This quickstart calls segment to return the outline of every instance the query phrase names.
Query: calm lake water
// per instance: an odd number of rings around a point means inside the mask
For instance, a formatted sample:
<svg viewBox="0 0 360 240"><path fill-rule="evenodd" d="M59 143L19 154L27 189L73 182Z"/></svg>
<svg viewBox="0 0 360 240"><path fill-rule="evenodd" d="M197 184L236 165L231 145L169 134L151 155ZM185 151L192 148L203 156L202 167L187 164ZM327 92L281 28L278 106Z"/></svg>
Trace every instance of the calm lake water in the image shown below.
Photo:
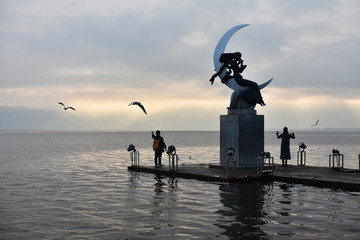
<svg viewBox="0 0 360 240"><path fill-rule="evenodd" d="M0 239L180 239L359 239L360 231L358 224L360 220L360 193L347 191L276 182L269 184L233 184L201 181L160 176L146 173L129 172L126 167L130 164L129 154L126 149L130 143L134 144L140 153L141 165L153 165L152 141L149 132L34 132L0 131ZM292 164L296 163L297 144L301 141L307 145L307 164L315 166L328 166L328 156L333 148L338 149L345 155L345 167L358 169L358 155L360 151L360 132L295 132L297 138L291 141ZM176 146L180 159L180 163L219 163L219 132L163 132L166 143ZM275 158L275 162L279 163L280 140L276 139L274 132L266 132L265 141L265 150L270 152Z"/></svg>

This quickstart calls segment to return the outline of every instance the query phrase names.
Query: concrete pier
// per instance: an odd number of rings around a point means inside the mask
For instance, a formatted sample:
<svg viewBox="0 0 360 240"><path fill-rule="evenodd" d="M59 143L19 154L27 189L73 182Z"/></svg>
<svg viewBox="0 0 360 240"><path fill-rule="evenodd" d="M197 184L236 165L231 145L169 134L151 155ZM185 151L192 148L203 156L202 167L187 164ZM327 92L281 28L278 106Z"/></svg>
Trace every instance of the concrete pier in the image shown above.
<svg viewBox="0 0 360 240"><path fill-rule="evenodd" d="M301 167L294 165L290 165L287 167L283 167L280 165L276 165L273 175L263 176L259 176L256 170L252 169L241 169L236 171L236 176L232 177L226 177L226 169L217 164L185 164L178 166L178 170L174 171L170 170L167 165L161 168L156 168L152 166L130 166L127 168L131 171L144 172L155 174L201 180L205 181L222 182L239 182L237 183L248 182L276 181L294 183L316 186L318 187L337 188L354 191L360 191L360 173L358 170L344 169L344 171L331 171L326 167L319 167L305 166Z"/></svg>

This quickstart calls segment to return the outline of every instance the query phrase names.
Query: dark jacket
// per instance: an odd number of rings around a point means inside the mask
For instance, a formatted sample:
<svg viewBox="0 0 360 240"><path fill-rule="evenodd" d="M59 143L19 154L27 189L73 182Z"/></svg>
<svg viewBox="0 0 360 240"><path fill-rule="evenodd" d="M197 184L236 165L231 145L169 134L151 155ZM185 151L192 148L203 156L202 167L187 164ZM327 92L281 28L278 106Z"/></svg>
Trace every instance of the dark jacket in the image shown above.
<svg viewBox="0 0 360 240"><path fill-rule="evenodd" d="M277 138L282 139L281 146L280 160L281 159L287 159L287 160L291 159L290 150L290 138L295 139L295 134L283 133L279 135L278 134Z"/></svg>
<svg viewBox="0 0 360 240"><path fill-rule="evenodd" d="M154 136L156 135L152 134L152 138L155 139L160 139L159 146L160 144L159 152L164 152L166 149L166 145L164 141L163 137L159 136Z"/></svg>

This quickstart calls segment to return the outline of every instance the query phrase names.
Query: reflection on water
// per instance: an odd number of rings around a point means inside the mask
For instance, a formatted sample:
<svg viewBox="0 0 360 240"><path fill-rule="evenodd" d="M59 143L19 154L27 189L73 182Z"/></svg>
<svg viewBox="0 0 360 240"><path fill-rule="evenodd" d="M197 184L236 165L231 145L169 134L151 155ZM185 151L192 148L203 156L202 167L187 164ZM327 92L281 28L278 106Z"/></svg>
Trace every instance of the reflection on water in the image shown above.
<svg viewBox="0 0 360 240"><path fill-rule="evenodd" d="M272 191L265 197L265 207L267 214L265 220L267 224L263 225L262 229L270 235L280 237L286 236L286 239L338 239L341 235L343 239L358 239L357 237L360 233L358 229L354 229L351 222L360 220L359 207L359 193L353 193L343 192L340 190L324 189L294 184L289 184L274 182ZM336 202L328 201L336 197Z"/></svg>
<svg viewBox="0 0 360 240"><path fill-rule="evenodd" d="M246 183L242 184L223 184L219 186L220 191L220 200L226 208L217 212L224 216L224 219L220 219L216 225L224 229L223 235L236 239L237 238L242 239L246 238L253 239L260 239L259 237L267 235L261 229L261 225L266 224L262 219L264 215L263 207L264 203L264 195L269 189L269 185L265 185L254 183Z"/></svg>
<svg viewBox="0 0 360 240"><path fill-rule="evenodd" d="M129 143L134 143L141 152L141 164L153 164L153 154L150 142L144 142L144 133L137 133L31 132L0 133L0 239L179 239L345 239L358 239L360 232L358 225L360 221L360 195L356 192L350 192L334 189L323 189L295 184L276 182L269 184L243 184L211 183L194 180L161 176L152 174L128 171L129 155L126 149ZM218 133L164 132L170 143L176 145L182 160L181 163L196 163L200 160L214 162L218 155ZM319 142L327 139L328 134L315 134ZM359 142L357 135L351 138L351 142ZM310 142L311 139L306 140L312 148L317 141ZM329 145L318 145L323 149L327 149ZM276 139L274 146L278 149L279 145ZM303 137L311 137L308 133Z"/></svg>
<svg viewBox="0 0 360 240"><path fill-rule="evenodd" d="M282 197L283 195L284 200L278 201L281 203L285 205L285 206L287 205L291 205L291 192L290 188L291 188L289 185L284 183L285 184L280 184L279 188L283 191L281 194ZM286 213L279 213L284 216L288 216L288 213L284 212ZM285 209L283 210L287 210L289 209Z"/></svg>

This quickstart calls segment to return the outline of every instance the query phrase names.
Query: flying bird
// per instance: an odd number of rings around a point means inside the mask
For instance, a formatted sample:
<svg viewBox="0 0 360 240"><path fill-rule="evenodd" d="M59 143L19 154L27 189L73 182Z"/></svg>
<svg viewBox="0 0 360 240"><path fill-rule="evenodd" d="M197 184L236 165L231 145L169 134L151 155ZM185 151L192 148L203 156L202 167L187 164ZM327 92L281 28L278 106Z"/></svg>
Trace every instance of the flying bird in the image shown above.
<svg viewBox="0 0 360 240"><path fill-rule="evenodd" d="M147 113L143 105L139 102L133 102L131 103L127 106L133 105L137 105L143 110L146 115Z"/></svg>
<svg viewBox="0 0 360 240"><path fill-rule="evenodd" d="M77 111L72 107L66 107L64 103L60 102L57 103L61 105L64 107L64 110L70 109L74 111Z"/></svg>
<svg viewBox="0 0 360 240"><path fill-rule="evenodd" d="M317 120L316 123L311 126L311 127L319 125L318 124L319 120Z"/></svg>

